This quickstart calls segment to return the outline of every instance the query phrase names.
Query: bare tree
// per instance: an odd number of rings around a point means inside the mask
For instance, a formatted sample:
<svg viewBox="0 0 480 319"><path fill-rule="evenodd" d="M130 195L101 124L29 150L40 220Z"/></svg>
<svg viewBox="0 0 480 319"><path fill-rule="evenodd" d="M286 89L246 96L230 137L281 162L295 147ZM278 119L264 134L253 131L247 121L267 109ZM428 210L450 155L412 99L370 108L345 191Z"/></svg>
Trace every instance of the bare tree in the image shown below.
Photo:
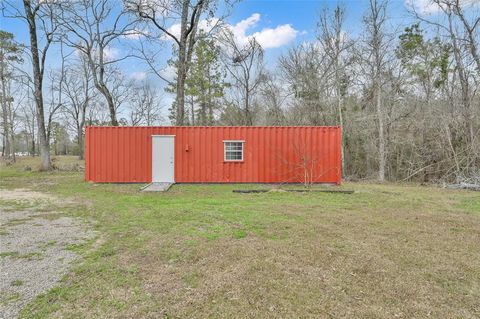
<svg viewBox="0 0 480 319"><path fill-rule="evenodd" d="M71 121L66 122L71 123L75 132L79 151L78 154L80 159L84 159L84 128L86 120L87 109L94 98L92 75L86 57L81 56L76 64L65 69L65 80L63 84L65 96L68 101L64 103L63 109Z"/></svg>
<svg viewBox="0 0 480 319"><path fill-rule="evenodd" d="M480 14L473 14L473 20L469 21L463 9L464 2L460 0L434 0L442 9L442 10L448 14L452 13L457 16L464 28L465 32L467 45L471 54L471 55L475 62L478 73L480 74L480 55L478 45L479 47L479 34L478 30L480 27Z"/></svg>
<svg viewBox="0 0 480 319"><path fill-rule="evenodd" d="M279 60L279 65L283 81L288 84L291 105L290 114L292 124L299 125L331 125L336 119L331 117L332 114L328 108L327 98L330 94L330 87L328 79L331 77L331 68L329 64L325 53L317 43L304 43L290 49L287 54L281 56Z"/></svg>
<svg viewBox="0 0 480 319"><path fill-rule="evenodd" d="M25 137L31 139L26 141L26 145L27 149L31 156L35 156L37 153L37 140L36 136L37 128L36 110L35 101L31 90L26 90L24 102L20 104L19 115L19 120L23 126L23 130L26 132Z"/></svg>
<svg viewBox="0 0 480 319"><path fill-rule="evenodd" d="M224 46L224 51L221 57L228 71L234 82L234 86L238 88L242 97L243 107L243 125L253 125L252 104L260 85L265 78L264 71L264 64L263 60L264 52L261 46L254 37L249 39L246 44L239 44L230 30L226 30L223 34L221 40Z"/></svg>
<svg viewBox="0 0 480 319"><path fill-rule="evenodd" d="M133 87L132 99L130 103L130 123L134 126L145 125L147 126L158 125L161 120L160 109L159 105L161 101L161 98L158 93L151 85L151 84L145 81L139 85Z"/></svg>
<svg viewBox="0 0 480 319"><path fill-rule="evenodd" d="M197 34L200 19L203 14L209 12L211 19L216 8L216 1L208 0L174 0L160 1L138 0L125 0L126 5L130 8L131 11L150 24L159 33L157 37L164 40L169 39L173 41L175 46L174 49L176 56L174 60L176 69L176 97L175 101L176 113L176 125L184 125L185 119L185 84L188 71L188 66L193 54L195 45L198 39ZM146 55L144 50L142 50L143 54L148 64L153 67L154 71L160 78L165 79L155 68L151 59ZM212 19L213 29L222 19ZM179 31L175 31L171 25L178 26ZM226 6L228 6L228 1L226 1Z"/></svg>
<svg viewBox="0 0 480 319"><path fill-rule="evenodd" d="M112 69L112 70L109 74L108 78L106 78L108 85L112 88L111 91L112 98L114 102L115 108L116 113L124 114L124 110L130 106L130 102L133 97L133 81L129 80L122 70L119 68ZM117 119L121 125L127 125L128 120L124 117Z"/></svg>
<svg viewBox="0 0 480 319"><path fill-rule="evenodd" d="M318 164L322 162L324 156L318 154L318 149L314 146L309 146L307 141L298 141L291 144L289 154L277 154L278 161L283 167L282 169L287 170L289 173L296 180L286 180L282 182L288 183L295 182L297 180L301 180L305 187L311 187L313 184L318 182L321 178L323 176L331 171L337 171L340 167L332 167L326 171L322 170Z"/></svg>
<svg viewBox="0 0 480 319"><path fill-rule="evenodd" d="M412 25L405 28L398 20L387 18L387 0L370 0L363 22L364 32L348 34L345 29L345 8L322 11L318 21L316 39L292 45L279 59L269 73L263 63L263 50L254 37L235 38L231 27L223 25L223 17L217 17L217 10L229 5L232 1L204 0L123 0L120 7L115 0L5 0L1 2L4 16L23 19L30 35L29 54L26 49L22 56L30 55L32 68L11 65L0 69L1 122L6 154L13 154L14 148L42 155L42 169L50 169L50 147L57 154L71 154L73 140L83 157L84 125L157 125L161 120L159 87L147 81L134 81L124 72L122 60L134 56L142 58L158 78L168 84L167 92L175 94L170 120L178 125L254 125L342 125L342 171L346 177L403 180L458 182L477 180L480 173L480 124L479 9L462 0L430 0L437 7L434 15L412 11ZM316 179L311 168L322 158L312 158L297 146L295 163L288 164L307 185ZM62 58L49 64L51 47L60 48ZM0 47L0 68L5 65L3 41ZM172 57L165 57L163 48L172 43ZM69 55L80 59L74 65L66 59ZM168 72L159 66L169 66Z"/></svg>
<svg viewBox="0 0 480 319"><path fill-rule="evenodd" d="M159 31L161 35L173 40L177 46L178 56L176 63L177 74L176 85L176 107L177 111L176 118L176 125L183 125L185 118L185 84L188 68L187 66L195 41L196 32L200 17L207 4L208 0L190 1L192 0L178 1L155 2L140 0L126 1L133 12L146 21L149 21ZM175 21L179 21L180 27L180 35L175 34L167 25L173 16Z"/></svg>
<svg viewBox="0 0 480 319"><path fill-rule="evenodd" d="M58 115L58 113L64 105L63 101L64 95L65 69L66 71L65 61L71 53L67 56L64 54L63 45L64 44L60 43L60 58L61 60L59 68L51 70L48 74L49 86L49 97L46 104L48 105L47 114L47 121L46 126L47 138L50 142L51 138L51 135L56 116Z"/></svg>
<svg viewBox="0 0 480 319"><path fill-rule="evenodd" d="M362 40L359 57L367 68L365 70L371 84L371 99L376 112L378 139L378 181L385 181L386 155L385 116L383 91L384 79L384 74L387 67L390 40L387 33L387 9L388 1L380 0L369 0L369 5L368 12L364 18L365 35Z"/></svg>
<svg viewBox="0 0 480 319"><path fill-rule="evenodd" d="M331 15L327 9L323 10L318 25L318 32L317 37L329 59L328 65L333 69L333 74L334 92L336 103L336 108L338 116L338 123L341 127L343 132L341 146L341 151L342 173L344 173L345 162L344 149L344 140L343 135L345 132L343 108L343 104L348 84L347 68L351 62L348 51L353 45L353 41L349 40L343 29L345 21L345 8L337 6Z"/></svg>
<svg viewBox="0 0 480 319"><path fill-rule="evenodd" d="M452 105L458 105L461 110L465 125L465 137L468 144L467 158L480 158L480 147L478 141L478 133L480 130L475 120L475 111L480 108L480 103L477 98L480 81L480 60L478 51L480 20L479 15L474 10L473 5L471 8L473 14L466 14L463 8L471 3L457 0L432 0L432 4L435 4L442 14L435 18L427 17L416 11L415 7L410 8L415 18L437 29L443 37L449 44L453 59L453 76L449 78L447 94ZM466 169L469 168L473 161L467 161ZM456 98L458 93L460 99Z"/></svg>
<svg viewBox="0 0 480 319"><path fill-rule="evenodd" d="M114 100L112 93L112 88L107 85L107 77L112 65L129 57L130 55L117 56L114 46L119 40L135 31L136 20L132 20L127 17L127 11L122 8L118 10L117 2L110 0L77 0L63 5L62 16L62 20L63 26L67 31L64 41L69 45L85 55L92 75L95 87L105 98L110 114L110 121L112 126L117 126L118 122Z"/></svg>
<svg viewBox="0 0 480 319"><path fill-rule="evenodd" d="M316 155L315 150L308 151L307 145L303 144L300 145L296 144L293 147L296 158L297 156L297 161L294 166L294 168L297 172L299 170L302 175L303 182L305 187L311 186L316 180L319 176L315 176L315 167L319 159Z"/></svg>
<svg viewBox="0 0 480 319"><path fill-rule="evenodd" d="M471 146L471 150L475 151L476 138L474 122L474 116L472 102L472 98L477 89L471 87L471 78L469 74L468 68L465 64L462 53L465 49L465 46L461 42L460 37L456 32L456 28L454 20L454 14L459 12L460 6L456 0L454 9L448 1L443 7L439 0L437 0L447 18L447 29L450 36L453 51L453 55L456 63L456 68L461 90L461 99L464 111L464 116L466 124L468 141ZM476 50L475 39L472 39L473 41L467 45L477 64L477 69L480 70L480 64L478 59L478 55ZM473 30L468 25L467 36L473 36ZM462 23L466 23L465 17L461 15L462 19ZM476 23L477 25L480 20L480 18ZM477 158L480 154L476 154Z"/></svg>
<svg viewBox="0 0 480 319"><path fill-rule="evenodd" d="M279 78L275 76L275 74L270 73L266 75L265 80L259 88L259 92L261 103L264 107L265 116L264 122L266 125L270 125L277 126L286 124L285 112L286 100L289 95L283 92L288 91L283 87Z"/></svg>
<svg viewBox="0 0 480 319"><path fill-rule="evenodd" d="M2 10L6 17L22 19L27 23L30 37L30 48L35 103L36 107L36 115L38 127L38 135L42 170L51 170L50 149L50 144L47 135L45 119L44 99L42 90L46 63L46 59L48 51L55 39L59 26L57 19L58 13L57 11L58 7L55 2L36 0L23 0L23 10L17 7L15 4L5 0L2 4ZM42 43L38 40L41 39Z"/></svg>

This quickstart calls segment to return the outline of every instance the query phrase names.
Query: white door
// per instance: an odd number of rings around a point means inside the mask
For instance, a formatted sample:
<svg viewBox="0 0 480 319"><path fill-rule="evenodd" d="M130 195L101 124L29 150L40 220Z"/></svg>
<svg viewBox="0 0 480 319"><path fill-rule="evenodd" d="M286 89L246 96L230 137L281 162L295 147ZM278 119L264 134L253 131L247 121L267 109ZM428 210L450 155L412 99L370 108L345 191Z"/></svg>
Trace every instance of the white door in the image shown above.
<svg viewBox="0 0 480 319"><path fill-rule="evenodd" d="M152 182L163 182L174 183L174 160L175 136L169 135L153 135L152 138Z"/></svg>

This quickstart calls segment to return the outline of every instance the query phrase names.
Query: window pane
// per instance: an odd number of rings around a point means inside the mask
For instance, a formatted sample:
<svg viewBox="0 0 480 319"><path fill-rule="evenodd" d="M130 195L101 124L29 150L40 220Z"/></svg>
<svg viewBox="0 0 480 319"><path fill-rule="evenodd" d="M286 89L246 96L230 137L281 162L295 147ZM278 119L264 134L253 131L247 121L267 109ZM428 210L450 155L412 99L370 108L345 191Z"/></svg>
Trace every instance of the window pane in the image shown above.
<svg viewBox="0 0 480 319"><path fill-rule="evenodd" d="M242 152L226 152L226 160L242 160Z"/></svg>
<svg viewBox="0 0 480 319"><path fill-rule="evenodd" d="M225 160L230 161L239 161L243 160L243 142L224 142L225 156Z"/></svg>
<svg viewBox="0 0 480 319"><path fill-rule="evenodd" d="M243 147L243 143L239 142L226 142L225 145L225 150L228 151L234 151L236 150L241 151Z"/></svg>

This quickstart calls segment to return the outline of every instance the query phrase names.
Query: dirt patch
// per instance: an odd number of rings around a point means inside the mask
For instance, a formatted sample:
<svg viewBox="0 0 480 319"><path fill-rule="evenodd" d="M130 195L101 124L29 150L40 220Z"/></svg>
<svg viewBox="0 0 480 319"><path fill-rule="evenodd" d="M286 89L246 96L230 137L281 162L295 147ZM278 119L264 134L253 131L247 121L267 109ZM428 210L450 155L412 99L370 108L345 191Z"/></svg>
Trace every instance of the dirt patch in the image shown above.
<svg viewBox="0 0 480 319"><path fill-rule="evenodd" d="M12 190L0 189L0 200L15 201L27 201L29 202L41 200L44 201L55 201L59 200L55 197L44 193L23 189L16 189Z"/></svg>
<svg viewBox="0 0 480 319"><path fill-rule="evenodd" d="M0 318L15 318L24 306L40 294L45 293L56 285L67 272L71 263L78 258L77 254L68 248L74 245L78 245L93 237L93 232L87 229L86 225L77 219L64 216L60 212L44 210L40 212L34 209L21 211L13 211L4 204L0 208L0 261L0 290L3 294L0 298ZM45 194L21 189L10 191L1 190L0 199L11 201L36 201L40 200L60 202L58 198ZM8 208L8 213L4 212Z"/></svg>

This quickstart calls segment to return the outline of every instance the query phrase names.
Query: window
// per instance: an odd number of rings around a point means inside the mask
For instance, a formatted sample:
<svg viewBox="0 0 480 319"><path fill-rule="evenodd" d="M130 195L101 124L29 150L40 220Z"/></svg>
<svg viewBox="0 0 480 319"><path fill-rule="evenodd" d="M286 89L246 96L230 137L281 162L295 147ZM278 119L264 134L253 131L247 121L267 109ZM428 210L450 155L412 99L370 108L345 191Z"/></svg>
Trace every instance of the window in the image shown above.
<svg viewBox="0 0 480 319"><path fill-rule="evenodd" d="M224 160L227 161L243 161L243 147L244 141L224 141Z"/></svg>

